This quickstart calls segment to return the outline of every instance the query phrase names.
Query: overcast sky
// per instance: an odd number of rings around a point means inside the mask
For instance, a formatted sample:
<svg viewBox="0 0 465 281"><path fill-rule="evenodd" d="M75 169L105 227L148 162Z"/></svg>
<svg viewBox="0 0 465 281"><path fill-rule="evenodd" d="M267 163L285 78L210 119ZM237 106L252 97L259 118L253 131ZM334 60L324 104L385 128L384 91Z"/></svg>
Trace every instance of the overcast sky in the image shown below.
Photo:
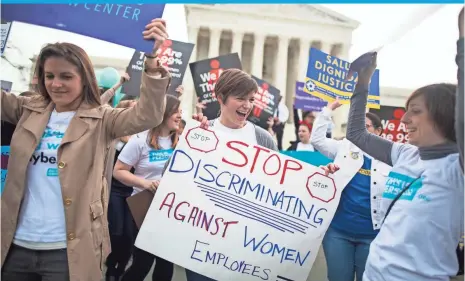
<svg viewBox="0 0 465 281"><path fill-rule="evenodd" d="M440 82L449 82L456 83L456 66L455 62L456 46L456 41L458 37L457 17L462 5L446 5L429 17L400 40L382 49L378 56L378 67L380 71L380 85L385 86L408 88L416 88L428 84ZM427 5L417 5L411 4L407 5L345 4L343 5L323 5L362 23L353 34L353 46L350 53L351 59L355 58L386 40L390 33L407 20L415 17L416 13Z"/></svg>

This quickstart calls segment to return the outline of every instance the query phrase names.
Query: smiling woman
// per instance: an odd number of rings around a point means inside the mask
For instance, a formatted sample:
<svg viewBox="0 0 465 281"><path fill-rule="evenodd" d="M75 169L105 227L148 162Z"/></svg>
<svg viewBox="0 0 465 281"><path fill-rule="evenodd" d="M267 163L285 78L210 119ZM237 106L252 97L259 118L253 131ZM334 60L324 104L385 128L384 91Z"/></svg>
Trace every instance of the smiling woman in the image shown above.
<svg viewBox="0 0 465 281"><path fill-rule="evenodd" d="M138 133L161 123L165 106L165 95L171 79L168 71L160 66L156 59L147 58L141 80L140 102L131 108L113 108L101 106L100 93L92 65L85 51L78 46L68 43L56 43L45 46L39 55L36 71L38 78L38 95L31 97L18 96L1 91L1 120L17 125L11 142L8 174L1 199L2 203L1 221L2 227L1 247L2 279L7 281L24 280L41 280L100 281L102 277L102 263L109 251L107 212L108 200L108 190L105 169L110 145L114 139ZM144 40L156 39L154 53L167 36L164 20L157 19L148 24L143 34Z"/></svg>

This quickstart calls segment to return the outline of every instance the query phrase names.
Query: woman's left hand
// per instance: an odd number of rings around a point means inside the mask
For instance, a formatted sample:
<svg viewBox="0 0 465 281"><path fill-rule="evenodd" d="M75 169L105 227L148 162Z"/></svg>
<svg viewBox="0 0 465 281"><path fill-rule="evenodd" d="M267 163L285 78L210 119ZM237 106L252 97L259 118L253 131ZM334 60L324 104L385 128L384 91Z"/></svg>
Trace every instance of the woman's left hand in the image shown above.
<svg viewBox="0 0 465 281"><path fill-rule="evenodd" d="M340 169L339 166L333 163L331 163L326 166L320 166L320 168L324 171L326 176L328 176L330 173L333 174L339 170Z"/></svg>
<svg viewBox="0 0 465 281"><path fill-rule="evenodd" d="M184 88L183 85L180 85L176 88L175 93L176 91L179 95L177 96L180 97L182 96L184 92Z"/></svg>

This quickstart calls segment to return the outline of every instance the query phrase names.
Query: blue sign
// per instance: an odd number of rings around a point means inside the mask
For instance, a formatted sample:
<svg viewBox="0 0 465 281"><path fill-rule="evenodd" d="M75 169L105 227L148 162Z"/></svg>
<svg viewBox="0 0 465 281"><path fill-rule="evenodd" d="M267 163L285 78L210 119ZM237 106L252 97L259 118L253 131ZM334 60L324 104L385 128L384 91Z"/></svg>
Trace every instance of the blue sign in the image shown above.
<svg viewBox="0 0 465 281"><path fill-rule="evenodd" d="M2 194L4 187L7 175L7 169L10 151L10 147L8 146L1 146L1 178L0 195Z"/></svg>
<svg viewBox="0 0 465 281"><path fill-rule="evenodd" d="M318 167L322 165L326 165L332 162L334 162L319 152L305 151L280 151L280 153L291 157L301 161L312 165Z"/></svg>
<svg viewBox="0 0 465 281"><path fill-rule="evenodd" d="M296 94L294 104L294 108L299 109L306 111L319 112L326 106L328 102L322 99L309 94L304 91L305 82L296 82L295 90Z"/></svg>
<svg viewBox="0 0 465 281"><path fill-rule="evenodd" d="M144 40L142 33L145 29L145 26L150 23L153 19L162 17L165 4L94 4L85 3L81 4L1 4L1 16L2 20L11 21L16 21L58 29L80 34L151 53L153 46L153 41Z"/></svg>
<svg viewBox="0 0 465 281"><path fill-rule="evenodd" d="M350 63L339 58L332 56L314 48L311 48L310 55L306 77L304 91L309 94L327 101L331 102L338 98L342 104L349 104L357 82L357 75L355 74L351 79L347 79ZM368 108L380 109L380 103L379 70L376 70L372 76L369 88L368 103Z"/></svg>

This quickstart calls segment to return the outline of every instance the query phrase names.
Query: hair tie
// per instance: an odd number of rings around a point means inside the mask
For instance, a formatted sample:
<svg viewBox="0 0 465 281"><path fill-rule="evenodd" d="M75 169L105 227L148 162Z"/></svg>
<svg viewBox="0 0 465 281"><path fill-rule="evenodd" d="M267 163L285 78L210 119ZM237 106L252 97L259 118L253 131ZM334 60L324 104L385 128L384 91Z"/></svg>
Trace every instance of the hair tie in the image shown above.
<svg viewBox="0 0 465 281"><path fill-rule="evenodd" d="M308 128L311 133L312 130L312 126L313 128L312 124L310 124L307 122L303 120L299 122L299 125L304 125Z"/></svg>

